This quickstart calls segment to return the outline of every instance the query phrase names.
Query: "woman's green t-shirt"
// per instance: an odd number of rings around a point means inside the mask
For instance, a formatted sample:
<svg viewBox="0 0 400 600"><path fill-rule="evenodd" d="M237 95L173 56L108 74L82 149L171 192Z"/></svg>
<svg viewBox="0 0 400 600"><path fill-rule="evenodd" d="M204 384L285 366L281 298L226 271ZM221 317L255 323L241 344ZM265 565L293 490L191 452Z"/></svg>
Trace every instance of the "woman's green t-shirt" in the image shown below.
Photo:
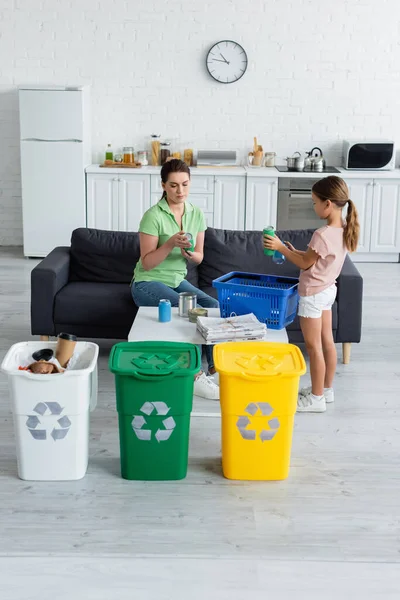
<svg viewBox="0 0 400 600"><path fill-rule="evenodd" d="M163 262L153 269L147 271L143 268L141 259L139 259L134 272L134 281L138 283L144 281L155 281L163 283L172 288L176 288L185 278L187 271L187 266L185 258L183 257L179 248L174 248ZM180 229L166 199L162 198L157 204L146 211L141 220L138 232L158 237L158 247L162 245L172 236L179 232ZM204 214L200 208L186 201L185 206L185 211L182 218L182 230L186 233L191 233L195 241L198 233L206 230L206 226Z"/></svg>

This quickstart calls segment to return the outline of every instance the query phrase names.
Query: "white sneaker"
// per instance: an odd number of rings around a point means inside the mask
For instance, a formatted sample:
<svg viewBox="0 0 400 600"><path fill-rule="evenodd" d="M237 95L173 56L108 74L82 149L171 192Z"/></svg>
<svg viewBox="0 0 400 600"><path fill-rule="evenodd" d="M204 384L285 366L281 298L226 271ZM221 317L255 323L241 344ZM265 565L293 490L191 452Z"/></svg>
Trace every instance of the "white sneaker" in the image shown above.
<svg viewBox="0 0 400 600"><path fill-rule="evenodd" d="M326 403L325 396L318 397L310 392L306 395L299 395L297 403L297 412L311 412L320 413L326 411Z"/></svg>
<svg viewBox="0 0 400 600"><path fill-rule="evenodd" d="M334 401L334 392L333 388L324 388L324 394L326 403L333 403ZM309 387L303 388L300 390L299 395L304 396L309 395L312 391L312 389L310 385Z"/></svg>
<svg viewBox="0 0 400 600"><path fill-rule="evenodd" d="M204 371L200 376L195 379L194 384L194 395L199 396L203 398L214 400L219 400L219 387L214 381L212 377L207 377Z"/></svg>

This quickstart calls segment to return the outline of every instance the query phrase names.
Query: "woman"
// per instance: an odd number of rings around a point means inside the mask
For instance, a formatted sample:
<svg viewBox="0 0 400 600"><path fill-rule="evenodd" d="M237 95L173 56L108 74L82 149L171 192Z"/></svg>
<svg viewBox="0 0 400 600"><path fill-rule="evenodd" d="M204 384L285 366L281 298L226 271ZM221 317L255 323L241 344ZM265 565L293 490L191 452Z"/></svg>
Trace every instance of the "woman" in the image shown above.
<svg viewBox="0 0 400 600"><path fill-rule="evenodd" d="M190 185L190 169L182 160L173 159L163 165L161 172L163 195L159 202L144 213L139 227L140 237L140 259L136 266L131 290L133 298L137 306L158 306L160 299L169 299L172 306L178 306L180 292L191 292L196 294L198 306L208 308L218 307L218 301L196 288L185 280L187 272L187 260L199 265L203 261L204 234L206 227L204 215L200 209L187 201ZM203 371L195 379L194 394L209 399L219 399L219 387ZM212 346L206 346L206 352L210 374L215 373ZM187 249L191 246L185 233L191 233L195 242L194 252Z"/></svg>

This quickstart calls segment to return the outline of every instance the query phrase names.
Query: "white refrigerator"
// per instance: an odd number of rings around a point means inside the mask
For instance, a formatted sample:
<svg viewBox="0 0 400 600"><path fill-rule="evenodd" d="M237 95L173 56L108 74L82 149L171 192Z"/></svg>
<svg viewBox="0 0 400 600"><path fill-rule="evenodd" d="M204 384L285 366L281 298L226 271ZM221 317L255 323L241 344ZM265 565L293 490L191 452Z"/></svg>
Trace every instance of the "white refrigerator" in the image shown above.
<svg viewBox="0 0 400 600"><path fill-rule="evenodd" d="M24 255L28 257L45 257L55 246L69 246L72 232L75 228L86 227L86 205L85 168L91 161L90 122L90 105L89 88L35 88L19 88L22 198Z"/></svg>

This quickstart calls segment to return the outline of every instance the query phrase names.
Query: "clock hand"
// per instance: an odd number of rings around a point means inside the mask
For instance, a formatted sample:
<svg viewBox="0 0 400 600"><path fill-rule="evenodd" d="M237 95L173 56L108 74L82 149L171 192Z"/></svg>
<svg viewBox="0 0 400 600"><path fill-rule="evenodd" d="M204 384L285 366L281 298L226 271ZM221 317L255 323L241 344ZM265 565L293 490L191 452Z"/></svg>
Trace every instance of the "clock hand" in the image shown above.
<svg viewBox="0 0 400 600"><path fill-rule="evenodd" d="M227 64L230 64L222 54L220 51L221 58L222 57Z"/></svg>
<svg viewBox="0 0 400 600"><path fill-rule="evenodd" d="M212 60L214 61L223 62L227 63L227 61L213 58Z"/></svg>

